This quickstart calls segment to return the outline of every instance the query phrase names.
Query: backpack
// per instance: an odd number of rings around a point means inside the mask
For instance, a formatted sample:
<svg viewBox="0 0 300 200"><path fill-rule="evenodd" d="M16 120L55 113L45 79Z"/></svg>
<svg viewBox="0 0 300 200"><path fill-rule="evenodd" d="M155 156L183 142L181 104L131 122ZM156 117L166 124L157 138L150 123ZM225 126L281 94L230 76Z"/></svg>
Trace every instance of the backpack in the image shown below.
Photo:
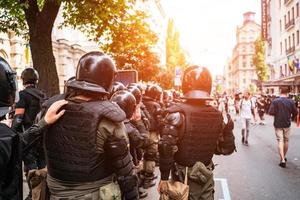
<svg viewBox="0 0 300 200"><path fill-rule="evenodd" d="M38 115L40 118L40 114L42 110L44 102L46 102L49 98L45 95L47 94L45 94L39 90L39 92L37 92L37 89L33 88L27 88L24 90L23 91L37 99L39 102L39 111L37 115L36 116L36 120ZM26 119L29 120L29 117L28 116L24 116L26 122Z"/></svg>

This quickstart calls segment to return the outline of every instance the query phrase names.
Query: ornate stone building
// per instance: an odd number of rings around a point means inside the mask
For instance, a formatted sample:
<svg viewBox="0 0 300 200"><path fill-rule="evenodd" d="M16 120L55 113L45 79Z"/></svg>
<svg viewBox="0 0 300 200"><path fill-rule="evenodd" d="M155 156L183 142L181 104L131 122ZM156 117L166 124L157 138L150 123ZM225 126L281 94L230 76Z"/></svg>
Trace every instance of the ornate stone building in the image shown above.
<svg viewBox="0 0 300 200"><path fill-rule="evenodd" d="M255 73L255 68L252 62L252 57L255 51L254 43L260 34L261 29L259 24L255 22L255 12L247 12L243 14L244 20L242 25L237 27L236 34L236 40L237 42L233 50L232 55L228 62L224 71L226 72L225 76L227 80L228 84L227 92L232 92L248 90L251 84L256 84L257 80L256 71Z"/></svg>
<svg viewBox="0 0 300 200"><path fill-rule="evenodd" d="M267 31L268 35L266 39L267 54L266 61L270 69L270 74L269 81L264 83L265 90L270 93L274 93L279 94L279 86L288 86L293 92L298 93L300 92L300 62L299 64L300 55L300 0L265 0L267 5L267 12L266 17L268 22Z"/></svg>

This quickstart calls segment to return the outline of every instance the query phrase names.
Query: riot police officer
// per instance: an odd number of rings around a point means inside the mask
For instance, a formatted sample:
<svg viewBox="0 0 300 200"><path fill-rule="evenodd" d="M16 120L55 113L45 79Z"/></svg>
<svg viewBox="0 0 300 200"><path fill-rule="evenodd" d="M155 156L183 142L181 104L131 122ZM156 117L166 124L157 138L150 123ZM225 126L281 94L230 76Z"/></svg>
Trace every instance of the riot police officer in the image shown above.
<svg viewBox="0 0 300 200"><path fill-rule="evenodd" d="M162 193L168 192L168 181L171 170L174 178L178 181L183 181L183 177L187 176L189 188L189 199L213 199L214 184L212 171L213 167L212 158L214 154L220 154L229 155L235 150L234 137L232 132L233 128L233 123L229 116L224 120L221 112L211 106L206 104L206 100L210 100L210 95L212 84L212 79L210 73L206 67L192 66L185 70L183 77L182 88L184 101L176 103L167 109L167 114L164 120L164 125L161 132L161 137L159 144L161 181L158 190ZM187 169L188 173L184 174Z"/></svg>
<svg viewBox="0 0 300 200"><path fill-rule="evenodd" d="M19 96L20 96L19 100L16 104L15 109L15 113L14 118L12 124L13 129L18 132L22 132L26 130L31 126L32 126L37 115L40 112L42 103L43 103L46 96L43 92L36 87L38 82L39 77L38 73L35 69L31 68L27 68L21 73L21 77L25 89L19 92ZM31 189L30 184L28 178L28 171L35 169L41 169L45 167L45 162L44 153L40 144L36 142L36 145L32 147L27 155L23 158L24 164L24 169L28 184L29 188L29 194L26 200L31 200Z"/></svg>
<svg viewBox="0 0 300 200"><path fill-rule="evenodd" d="M138 108L136 103L137 101L135 97L130 91L123 90L117 92L111 97L111 101L116 102L120 107L126 114L126 119L124 122L126 130L126 132L129 138L130 144L130 152L134 163L137 169L137 172L139 172L140 167L140 162L142 159L143 154L143 150L149 145L149 138L147 133L140 132L137 128L132 120L132 119L137 108ZM139 197L144 199L147 195L147 193L143 188L139 187ZM142 179L139 179L139 183L141 183ZM133 91L135 90L130 90Z"/></svg>
<svg viewBox="0 0 300 200"><path fill-rule="evenodd" d="M147 148L145 153L144 156L144 167L143 171L144 177L144 188L146 189L155 185L155 181L154 180L156 177L154 172L158 155L158 148L157 143L158 145L159 128L158 123L159 125L158 113L161 109L160 100L161 102L162 94L162 88L156 84L152 84L147 86L145 93L142 100L145 107L149 113L149 118L150 124L149 129L150 135L149 137L152 145L151 145Z"/></svg>
<svg viewBox="0 0 300 200"><path fill-rule="evenodd" d="M15 132L5 124L1 122L0 125L0 199L18 200L23 199L22 188L23 188L22 173L22 156L26 155L28 149L37 138L41 136L41 131L49 125L53 123L63 115L64 110L58 111L61 107L67 103L66 101L60 101L55 103L51 106L43 119L37 124L29 128L26 132L18 134ZM10 106L14 105L17 94L16 87L17 89L16 74L12 70L8 63L4 59L0 57L0 121L5 120L5 115L9 112Z"/></svg>
<svg viewBox="0 0 300 200"><path fill-rule="evenodd" d="M46 105L57 99L67 99L69 103L65 108L65 115L54 125L48 129L44 141L48 172L47 181L52 199L89 199L93 200L102 199L121 198L127 200L133 200L138 199L138 189L137 179L133 169L133 164L128 147L128 143L123 122L126 118L125 114L118 105L108 100L117 71L113 60L108 56L101 52L91 52L82 56L79 61L77 68L75 80L67 82L67 93L51 98ZM116 177L117 183L114 182Z"/></svg>

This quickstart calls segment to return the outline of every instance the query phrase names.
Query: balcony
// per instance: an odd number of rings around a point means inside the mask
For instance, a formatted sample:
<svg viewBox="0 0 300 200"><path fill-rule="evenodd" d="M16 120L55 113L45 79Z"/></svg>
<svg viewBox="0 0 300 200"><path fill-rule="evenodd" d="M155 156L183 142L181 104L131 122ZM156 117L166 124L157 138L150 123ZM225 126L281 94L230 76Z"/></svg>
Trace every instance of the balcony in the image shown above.
<svg viewBox="0 0 300 200"><path fill-rule="evenodd" d="M284 0L284 5L286 5L286 6L292 2L294 0Z"/></svg>
<svg viewBox="0 0 300 200"><path fill-rule="evenodd" d="M288 30L292 28L293 26L294 28L295 23L295 19L291 19L286 25L285 23L285 29Z"/></svg>
<svg viewBox="0 0 300 200"><path fill-rule="evenodd" d="M286 50L286 54L287 56L293 54L295 51L295 46L291 47L290 48Z"/></svg>

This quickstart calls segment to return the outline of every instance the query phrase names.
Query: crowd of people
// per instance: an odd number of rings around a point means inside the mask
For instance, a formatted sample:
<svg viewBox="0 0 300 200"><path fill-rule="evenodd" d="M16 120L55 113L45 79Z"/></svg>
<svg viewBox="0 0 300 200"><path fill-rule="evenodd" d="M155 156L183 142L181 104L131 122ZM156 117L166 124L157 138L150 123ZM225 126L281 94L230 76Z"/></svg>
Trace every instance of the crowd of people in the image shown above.
<svg viewBox="0 0 300 200"><path fill-rule="evenodd" d="M49 199L53 200L66 199L100 200L115 199L135 200L147 197L147 189L156 185L159 174L155 174L155 167L159 165L160 175L158 190L161 199L214 199L213 162L213 155L230 155L236 150L233 132L237 112L242 118L242 143L249 146L249 126L252 116L256 124L257 113L261 124L264 125L264 114L270 110L269 114L276 115L278 109L271 105L273 97L263 95L251 96L248 92L211 98L212 78L207 68L194 65L187 68L183 73L181 93L174 90L164 90L157 84L131 83L127 85L114 81L117 71L114 61L103 52L90 52L80 58L75 76L66 81L64 92L49 98L37 87L39 77L37 71L32 68L25 69L21 76L25 90L17 92L16 75L4 59L0 58L0 122L0 199L22 199L22 160L24 164L24 172L30 191L26 199ZM277 127L276 133L280 142L286 141L285 133L279 133L281 127ZM284 161L287 149L282 146L284 150L282 164Z"/></svg>

